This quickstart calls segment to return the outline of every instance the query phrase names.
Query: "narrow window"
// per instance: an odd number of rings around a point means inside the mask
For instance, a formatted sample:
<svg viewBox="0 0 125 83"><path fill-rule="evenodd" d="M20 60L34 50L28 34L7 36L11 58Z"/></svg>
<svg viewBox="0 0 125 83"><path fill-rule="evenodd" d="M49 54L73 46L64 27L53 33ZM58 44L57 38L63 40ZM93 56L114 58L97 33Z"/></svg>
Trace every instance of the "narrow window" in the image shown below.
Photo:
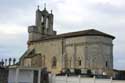
<svg viewBox="0 0 125 83"><path fill-rule="evenodd" d="M79 66L81 66L81 60L78 61Z"/></svg>
<svg viewBox="0 0 125 83"><path fill-rule="evenodd" d="M52 68L55 68L57 65L57 60L55 56L52 58Z"/></svg>
<svg viewBox="0 0 125 83"><path fill-rule="evenodd" d="M70 67L71 69L71 57L69 60Z"/></svg>
<svg viewBox="0 0 125 83"><path fill-rule="evenodd" d="M108 67L108 62L106 60L105 66Z"/></svg>

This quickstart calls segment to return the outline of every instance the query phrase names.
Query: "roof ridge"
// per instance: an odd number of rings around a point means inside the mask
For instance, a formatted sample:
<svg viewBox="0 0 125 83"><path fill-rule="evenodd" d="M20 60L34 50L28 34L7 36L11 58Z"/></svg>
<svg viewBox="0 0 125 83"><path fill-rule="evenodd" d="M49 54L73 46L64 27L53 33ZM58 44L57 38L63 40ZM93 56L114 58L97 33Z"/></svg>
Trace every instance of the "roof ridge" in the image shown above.
<svg viewBox="0 0 125 83"><path fill-rule="evenodd" d="M38 40L34 40L37 41L46 40L51 39L64 38L74 37L83 36L102 36L107 37L113 39L115 39L115 37L106 33L100 31L95 29L87 29L89 30L85 30L73 32L66 33L58 34L54 36L49 36L45 38ZM35 42L33 41L28 41L31 42Z"/></svg>

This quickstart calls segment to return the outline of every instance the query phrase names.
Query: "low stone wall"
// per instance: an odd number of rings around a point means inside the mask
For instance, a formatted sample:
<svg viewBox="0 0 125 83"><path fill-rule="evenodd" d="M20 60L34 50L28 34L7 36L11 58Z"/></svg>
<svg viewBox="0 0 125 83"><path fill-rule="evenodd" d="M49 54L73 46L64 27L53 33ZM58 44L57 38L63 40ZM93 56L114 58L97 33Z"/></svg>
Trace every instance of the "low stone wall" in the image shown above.
<svg viewBox="0 0 125 83"><path fill-rule="evenodd" d="M58 76L50 75L49 78L49 83L125 83L125 80L119 81L121 80L112 80L112 78L108 79L98 79L94 77L93 78L83 77L78 76L74 77L76 76L72 77L74 76L67 77L69 76Z"/></svg>
<svg viewBox="0 0 125 83"><path fill-rule="evenodd" d="M0 68L0 83L8 83L8 69L6 68Z"/></svg>
<svg viewBox="0 0 125 83"><path fill-rule="evenodd" d="M15 67L14 68L10 68L9 70L8 83L48 83L48 81L46 82L40 81L41 79L43 80L44 79L45 81L45 78L42 78L43 75L42 73L41 75L41 68L24 68L18 67L20 68ZM102 78L91 77L75 76L56 76L53 74L49 74L49 83L125 83L125 80L114 80L111 78L106 79ZM5 82L0 82L1 83L7 83Z"/></svg>

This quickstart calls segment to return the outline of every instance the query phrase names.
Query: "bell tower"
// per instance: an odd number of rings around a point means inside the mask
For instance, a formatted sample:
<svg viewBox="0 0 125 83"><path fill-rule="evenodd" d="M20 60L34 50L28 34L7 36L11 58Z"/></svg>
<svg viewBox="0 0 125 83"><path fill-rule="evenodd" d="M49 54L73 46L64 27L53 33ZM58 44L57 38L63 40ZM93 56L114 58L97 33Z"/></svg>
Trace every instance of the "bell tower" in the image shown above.
<svg viewBox="0 0 125 83"><path fill-rule="evenodd" d="M35 23L38 28L39 32L43 35L56 35L56 33L57 32L53 31L53 17L54 17L52 13L52 9L50 14L46 9L46 5L42 11L41 12L38 5L38 8L36 12L36 21L35 22L37 23Z"/></svg>
<svg viewBox="0 0 125 83"><path fill-rule="evenodd" d="M39 5L36 11L35 25L31 26L28 27L29 37L29 41L39 40L40 39L44 38L48 36L51 36L56 35L56 31L53 30L53 22L54 16L52 12L52 10L51 10L50 14L47 10L45 5L44 8L42 11L39 9Z"/></svg>

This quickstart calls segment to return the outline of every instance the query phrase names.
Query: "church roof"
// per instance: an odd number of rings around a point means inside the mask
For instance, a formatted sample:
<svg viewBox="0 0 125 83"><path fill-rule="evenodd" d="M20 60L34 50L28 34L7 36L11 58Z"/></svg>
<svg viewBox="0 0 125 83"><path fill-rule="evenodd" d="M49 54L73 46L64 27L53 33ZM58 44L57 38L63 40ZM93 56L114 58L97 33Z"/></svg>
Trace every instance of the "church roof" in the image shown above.
<svg viewBox="0 0 125 83"><path fill-rule="evenodd" d="M85 30L81 31L73 32L61 34L59 36L65 37L69 37L80 36L103 36L108 37L114 39L115 37L110 35L97 30L93 29L88 29L90 30Z"/></svg>
<svg viewBox="0 0 125 83"><path fill-rule="evenodd" d="M106 33L93 29L89 29L89 30L78 31L76 32L72 32L61 34L56 35L54 36L50 36L43 38L40 40L35 40L38 41L51 39L64 38L74 37L81 36L102 36L107 37L113 39L115 39L115 37ZM31 42L33 42L32 40Z"/></svg>
<svg viewBox="0 0 125 83"><path fill-rule="evenodd" d="M30 49L26 50L24 54L19 58L21 59L31 57L31 53L35 52L34 51L34 49Z"/></svg>

